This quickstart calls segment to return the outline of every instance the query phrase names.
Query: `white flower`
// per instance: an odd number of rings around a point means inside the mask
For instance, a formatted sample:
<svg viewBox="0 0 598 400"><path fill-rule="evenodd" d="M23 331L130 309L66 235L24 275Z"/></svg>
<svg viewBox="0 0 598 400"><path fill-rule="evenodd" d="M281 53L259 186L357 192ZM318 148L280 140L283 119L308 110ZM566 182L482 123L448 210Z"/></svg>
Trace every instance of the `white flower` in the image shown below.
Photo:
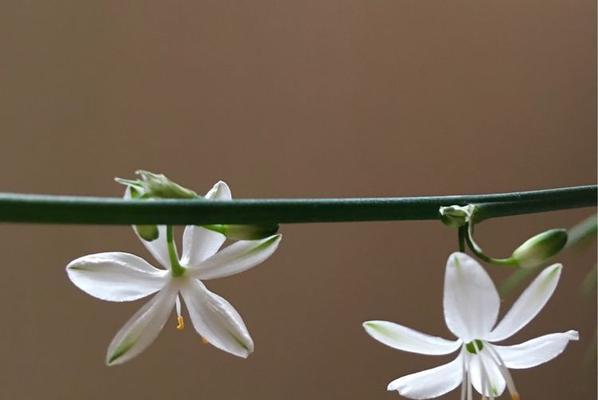
<svg viewBox="0 0 598 400"><path fill-rule="evenodd" d="M455 341L427 335L394 323L383 321L368 321L363 324L368 334L384 344L400 350L427 355L440 355L452 353L460 349L458 357L449 363L435 368L404 376L391 382L387 390L397 390L401 395L415 399L426 399L440 396L454 389L461 384L461 399L472 399L471 385L483 396L491 399L500 396L507 386L513 399L520 399L508 369L530 368L551 360L562 352L570 340L578 340L578 332L571 330L566 332L549 334L513 346L501 346L493 344L515 334L536 316L553 294L560 276L562 265L556 264L546 268L528 287L501 321L494 327L498 316L500 299L493 283L487 273L474 259L463 253L454 253L448 259L446 269L443 306L447 328L459 338Z"/></svg>
<svg viewBox="0 0 598 400"><path fill-rule="evenodd" d="M244 271L261 263L274 253L281 239L281 235L274 235L261 240L238 241L218 252L226 238L222 234L196 226L186 226L183 236L183 254L179 261L172 237L168 238L171 243L170 250L167 238L172 232L165 226L159 226L159 236L155 241L141 241L164 269L158 269L135 255L119 252L93 254L79 258L68 264L66 271L71 281L83 291L102 300L121 302L136 300L157 292L117 333L108 348L106 359L108 365L120 364L129 360L141 353L154 341L165 324L173 308L177 308L178 330L184 327L179 296L183 298L195 330L208 342L220 349L241 357L246 357L254 350L253 342L241 317L231 304L221 297L209 291L200 280L224 277ZM231 194L227 184L219 181L205 197L214 200L231 200Z"/></svg>

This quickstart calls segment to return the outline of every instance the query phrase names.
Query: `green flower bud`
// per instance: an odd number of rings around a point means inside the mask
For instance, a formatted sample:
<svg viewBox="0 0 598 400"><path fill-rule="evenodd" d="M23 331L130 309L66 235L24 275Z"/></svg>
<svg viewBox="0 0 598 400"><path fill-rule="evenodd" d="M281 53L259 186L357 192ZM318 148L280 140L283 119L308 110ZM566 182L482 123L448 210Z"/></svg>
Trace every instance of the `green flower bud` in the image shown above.
<svg viewBox="0 0 598 400"><path fill-rule="evenodd" d="M141 238L146 241L153 241L159 237L159 231L156 225L135 225L134 228ZM129 186L129 191L131 199L142 199L143 194L142 192L143 188L137 185L136 181L132 181L122 180L132 183L130 184L122 182L117 178L117 182L125 184Z"/></svg>
<svg viewBox="0 0 598 400"><path fill-rule="evenodd" d="M158 238L159 236L159 231L156 225L136 225L135 228L140 237L146 241L152 241Z"/></svg>
<svg viewBox="0 0 598 400"><path fill-rule="evenodd" d="M541 264L559 252L564 247L567 242L567 231L563 229L552 229L536 235L526 241L513 252L512 257L520 267L527 268L531 268Z"/></svg>
<svg viewBox="0 0 598 400"><path fill-rule="evenodd" d="M142 170L137 170L136 174L141 177L141 183L144 189L144 194L152 198L191 199L199 197L194 191L183 187L172 181L162 174L157 174Z"/></svg>
<svg viewBox="0 0 598 400"><path fill-rule="evenodd" d="M199 197L195 192L180 185L172 181L163 174L157 174L143 170L139 170L135 173L142 179L132 180L118 178L114 178L117 182L127 186L133 191L137 191L137 196L132 196L133 198L144 199L158 198L165 199L193 199Z"/></svg>
<svg viewBox="0 0 598 400"><path fill-rule="evenodd" d="M459 206L455 205L451 206L441 207L439 211L441 216L441 220L445 225L457 228L463 226L469 222L476 206L470 205L464 206Z"/></svg>
<svg viewBox="0 0 598 400"><path fill-rule="evenodd" d="M278 230L279 226L275 224L247 225L232 225L217 224L213 225L205 225L201 227L223 234L229 239L238 240L256 240L268 237L274 235Z"/></svg>

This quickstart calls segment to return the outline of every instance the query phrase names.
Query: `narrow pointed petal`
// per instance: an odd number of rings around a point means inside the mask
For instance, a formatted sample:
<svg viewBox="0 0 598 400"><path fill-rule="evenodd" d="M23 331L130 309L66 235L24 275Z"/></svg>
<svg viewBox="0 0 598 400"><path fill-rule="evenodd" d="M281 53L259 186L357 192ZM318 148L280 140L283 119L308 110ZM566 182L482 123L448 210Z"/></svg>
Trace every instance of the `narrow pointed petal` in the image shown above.
<svg viewBox="0 0 598 400"><path fill-rule="evenodd" d="M562 353L570 341L576 341L580 338L577 331L571 330L567 332L548 334L525 342L520 344L509 346L503 346L493 345L494 349L498 352L503 361L508 368L519 369L531 368L549 361Z"/></svg>
<svg viewBox="0 0 598 400"><path fill-rule="evenodd" d="M191 265L197 265L215 254L220 248L226 239L225 235L214 231L209 230L199 226L190 225L185 228L183 236L183 252L181 260L181 264L188 266Z"/></svg>
<svg viewBox="0 0 598 400"><path fill-rule="evenodd" d="M242 272L260 264L272 255L279 245L282 236L279 234L261 240L243 241L239 241L225 248L203 262L195 266L190 266L189 271L194 277L204 280L225 277Z"/></svg>
<svg viewBox="0 0 598 400"><path fill-rule="evenodd" d="M482 349L482 351L475 355L471 355L470 362L471 379L474 387L479 393L488 397L499 397L504 391L506 386L506 382L501 372L499 367L491 357L489 353L486 349ZM484 393L482 380L485 373L486 377L486 390Z"/></svg>
<svg viewBox="0 0 598 400"><path fill-rule="evenodd" d="M456 252L449 256L446 268L443 305L447 327L457 336L467 342L479 338L483 338L490 332L496 321L499 309L499 296L491 279L481 265L471 257L463 253Z"/></svg>
<svg viewBox="0 0 598 400"><path fill-rule="evenodd" d="M431 336L414 330L395 323L384 321L368 321L362 324L367 333L375 339L384 344L399 350L420 354L433 355L440 355L452 353L460 347L461 340L451 341L438 337Z"/></svg>
<svg viewBox="0 0 598 400"><path fill-rule="evenodd" d="M181 291L194 327L199 334L213 346L237 356L245 358L254 350L254 344L241 317L231 304L221 297L211 292L198 280L192 278L187 286L183 287Z"/></svg>
<svg viewBox="0 0 598 400"><path fill-rule="evenodd" d="M106 362L109 366L123 363L135 357L145 350L157 337L167 320L173 308L177 294L177 291L170 286L167 286L155 296L139 310L133 316L121 329L116 335L110 344L107 353Z"/></svg>
<svg viewBox="0 0 598 400"><path fill-rule="evenodd" d="M226 239L225 235L199 226L190 225L185 228L183 236L183 252L181 262L184 265L197 265L206 259L214 255L220 248ZM218 181L213 187L205 196L206 199L215 200L231 200L232 196L228 185L222 181Z"/></svg>
<svg viewBox="0 0 598 400"><path fill-rule="evenodd" d="M562 264L555 264L544 269L532 283L528 287L517 300L509 311L494 329L486 338L489 341L500 341L509 337L516 333L531 321L542 309L548 301L554 292L559 280L562 268Z"/></svg>
<svg viewBox="0 0 598 400"><path fill-rule="evenodd" d="M157 269L141 258L131 254L118 252L107 252L84 256L74 260L67 265L66 270L69 279L79 288L94 297L108 301L132 301L149 295L161 289L167 281L167 271Z"/></svg>
<svg viewBox="0 0 598 400"><path fill-rule="evenodd" d="M392 391L396 390L403 396L413 399L428 399L438 397L456 388L463 381L462 362L462 355L459 355L456 359L447 364L443 365L416 373L404 376L393 381L389 384L387 390Z"/></svg>

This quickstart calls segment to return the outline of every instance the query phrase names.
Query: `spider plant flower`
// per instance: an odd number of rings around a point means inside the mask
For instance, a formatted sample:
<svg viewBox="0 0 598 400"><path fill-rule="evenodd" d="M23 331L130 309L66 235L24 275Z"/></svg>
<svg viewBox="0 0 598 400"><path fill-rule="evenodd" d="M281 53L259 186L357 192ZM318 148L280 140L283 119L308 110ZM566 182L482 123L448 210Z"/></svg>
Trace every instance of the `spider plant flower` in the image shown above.
<svg viewBox="0 0 598 400"><path fill-rule="evenodd" d="M121 252L110 252L88 255L77 259L68 264L66 271L70 279L78 288L99 299L118 302L131 301L156 294L131 317L115 336L108 348L106 359L108 365L122 364L140 354L155 340L166 323L174 307L177 315L177 329L183 329L186 323L182 315L182 302L186 305L192 324L203 340L224 351L245 358L254 350L254 343L240 315L227 300L208 290L202 281L229 276L249 269L263 262L274 253L281 239L281 235L274 235L258 240L244 240L238 241L220 250L226 238L222 233L192 225L184 229L182 257L178 257L173 238L172 227L158 226L158 237L150 241L144 240L134 228L143 243L162 268L157 268L138 256ZM229 186L220 181L205 197L215 200L231 200Z"/></svg>
<svg viewBox="0 0 598 400"><path fill-rule="evenodd" d="M488 274L474 259L463 253L454 253L448 259L445 276L443 305L446 325L458 339L453 341L428 335L394 323L385 321L367 321L363 325L368 334L385 345L404 351L429 355L441 355L458 352L458 356L447 364L401 377L388 384L388 391L396 390L403 396L414 399L426 399L438 397L461 385L461 400L472 400L472 387L486 399L495 399L508 387L512 400L518 400L519 396L509 369L531 368L549 361L562 353L570 340L578 340L578 332L573 330L541 336L520 344L505 346L494 344L512 336L530 322L541 310L554 292L560 277L562 265L555 264L544 269L523 293L500 322L496 325L500 301L498 293Z"/></svg>

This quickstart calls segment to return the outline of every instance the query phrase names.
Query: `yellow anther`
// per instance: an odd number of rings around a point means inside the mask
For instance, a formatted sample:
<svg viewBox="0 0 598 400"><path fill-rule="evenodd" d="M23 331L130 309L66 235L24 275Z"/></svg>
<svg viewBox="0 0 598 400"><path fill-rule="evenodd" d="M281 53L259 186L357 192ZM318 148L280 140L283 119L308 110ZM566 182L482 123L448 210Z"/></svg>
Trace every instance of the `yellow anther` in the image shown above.
<svg viewBox="0 0 598 400"><path fill-rule="evenodd" d="M520 397L518 393L512 393L511 396L512 400L520 400Z"/></svg>
<svg viewBox="0 0 598 400"><path fill-rule="evenodd" d="M183 330L185 326L184 319L182 316L177 316L177 324L176 329L179 330Z"/></svg>
<svg viewBox="0 0 598 400"><path fill-rule="evenodd" d="M206 338L202 336L201 339L203 344L209 344L209 342Z"/></svg>

